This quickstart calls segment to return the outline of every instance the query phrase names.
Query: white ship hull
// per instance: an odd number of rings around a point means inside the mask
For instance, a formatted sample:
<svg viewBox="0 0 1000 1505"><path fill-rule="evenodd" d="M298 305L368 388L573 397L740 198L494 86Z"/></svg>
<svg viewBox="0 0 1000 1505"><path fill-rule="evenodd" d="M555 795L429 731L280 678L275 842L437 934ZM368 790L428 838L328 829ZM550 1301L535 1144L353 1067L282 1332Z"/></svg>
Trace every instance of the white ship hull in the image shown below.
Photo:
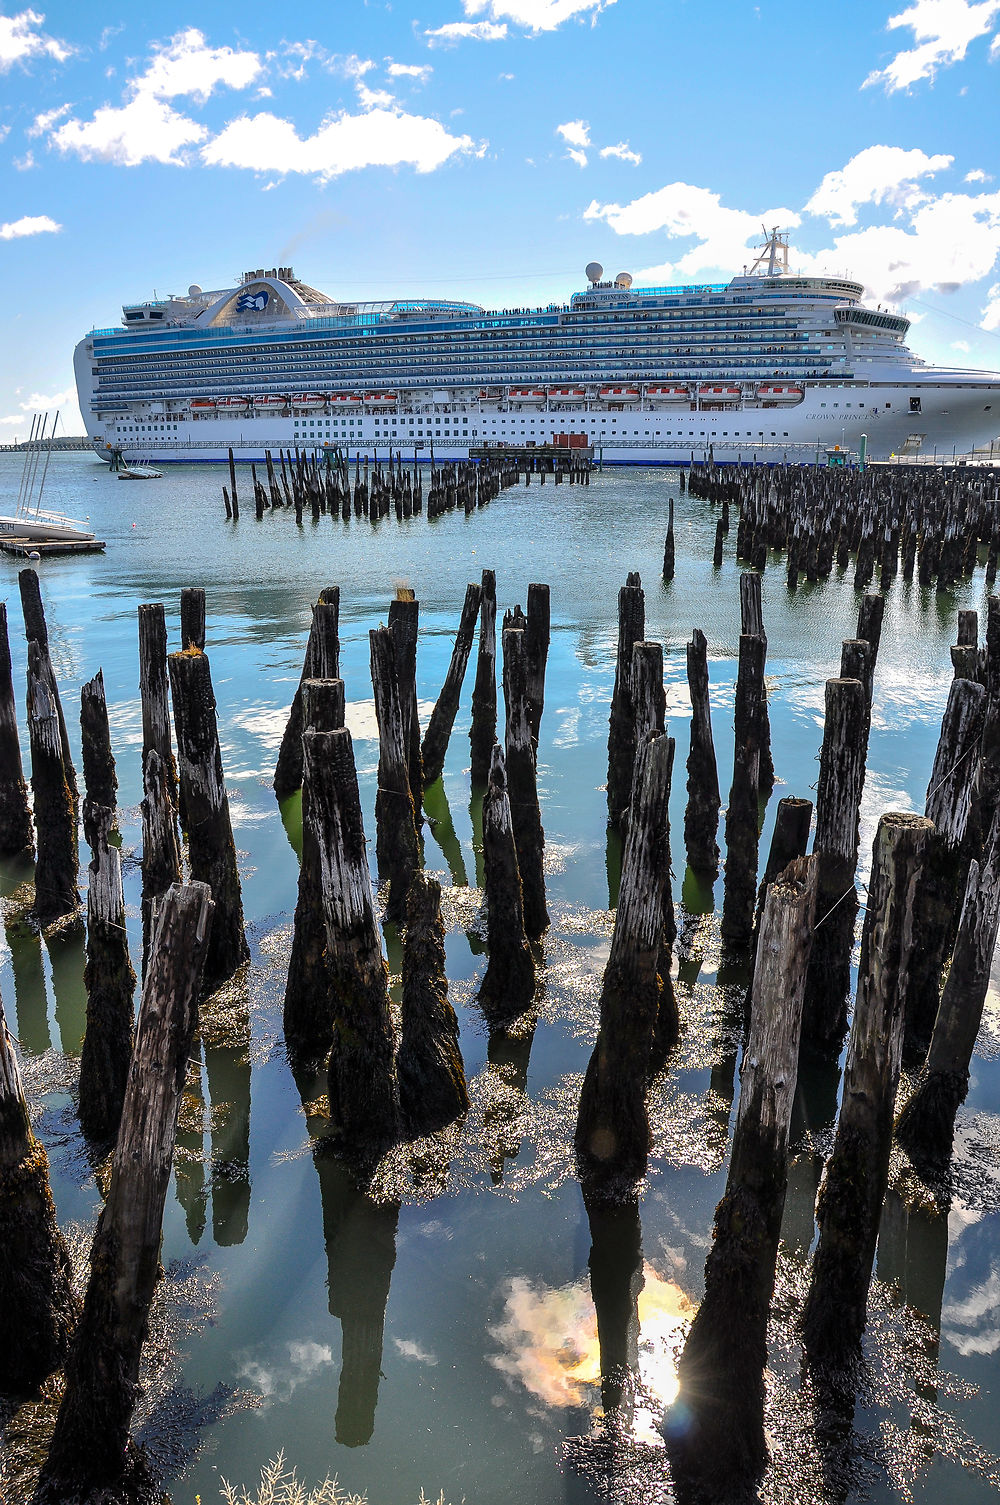
<svg viewBox="0 0 1000 1505"><path fill-rule="evenodd" d="M298 418L266 411L255 415L132 412L127 419L91 426L94 451L107 460L115 448L158 464L226 461L231 446L238 461L263 461L265 454L337 446L351 454L396 451L413 458L459 459L483 445L546 446L559 434L582 435L605 465L680 465L711 452L720 463L751 458L815 462L836 446L856 452L864 434L869 458L953 456L990 444L1000 432L1000 379L993 374L917 367L910 374L893 369L891 381L805 385L803 398L793 406L762 407L752 399L720 407L646 402L619 410L597 401L573 405L462 402L458 393L435 409L359 412L350 424L332 409Z"/></svg>

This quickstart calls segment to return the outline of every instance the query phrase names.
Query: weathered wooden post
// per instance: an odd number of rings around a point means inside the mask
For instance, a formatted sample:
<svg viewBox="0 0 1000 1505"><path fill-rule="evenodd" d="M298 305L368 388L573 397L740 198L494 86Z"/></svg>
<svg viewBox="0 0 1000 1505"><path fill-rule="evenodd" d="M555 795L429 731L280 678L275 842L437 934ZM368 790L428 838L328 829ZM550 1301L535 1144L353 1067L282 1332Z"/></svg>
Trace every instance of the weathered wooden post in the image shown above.
<svg viewBox="0 0 1000 1505"><path fill-rule="evenodd" d="M530 583L527 594L527 620L525 630L525 642L528 670L527 688L528 698L528 712L532 738L537 752L544 701L545 676L550 640L550 587L543 583Z"/></svg>
<svg viewBox="0 0 1000 1505"><path fill-rule="evenodd" d="M479 613L482 591L479 585L469 583L453 650L445 680L429 721L422 744L423 779L425 788L440 778L458 706Z"/></svg>
<svg viewBox="0 0 1000 1505"><path fill-rule="evenodd" d="M411 592L405 595L398 591L396 597L389 605L388 626L394 640L396 670L403 723L403 735L411 794L418 820L421 806L423 783L416 675L416 665L419 613L419 604Z"/></svg>
<svg viewBox="0 0 1000 1505"><path fill-rule="evenodd" d="M310 819L320 841L319 858L326 929L326 952L336 1010L328 1072L328 1096L333 1133L342 1151L351 1155L378 1154L397 1137L398 1103L393 1064L393 1035L389 1009L387 971L382 951L375 911L351 736L346 729L306 732L303 737L304 774L310 789Z"/></svg>
<svg viewBox="0 0 1000 1505"><path fill-rule="evenodd" d="M657 966L663 928L663 898L670 754L669 738L655 734L638 749L632 802L613 937L602 984L599 1035L588 1066L579 1104L575 1141L579 1170L590 1194L611 1200L628 1193L645 1173L650 1140L646 1098L653 1035L659 1009L661 989Z"/></svg>
<svg viewBox="0 0 1000 1505"><path fill-rule="evenodd" d="M868 701L864 686L856 679L827 680L825 721L816 804L817 817L813 849L818 858L817 919L807 984L803 1044L821 1054L839 1054L847 1022L847 998L850 986L850 964L857 907L854 879L857 861L868 721Z"/></svg>
<svg viewBox="0 0 1000 1505"><path fill-rule="evenodd" d="M535 993L535 965L525 932L522 887L515 844L503 749L495 743L483 806L483 855L489 961L479 992L479 1001L491 1029L502 1029L528 1011Z"/></svg>
<svg viewBox="0 0 1000 1505"><path fill-rule="evenodd" d="M954 939L961 897L964 892L971 855L967 839L978 752L983 729L986 692L982 685L964 679L952 681L927 794L924 812L935 828L927 844L914 901L916 933L921 941L908 970L905 1012L904 1058L916 1065L926 1055L938 1010L942 972Z"/></svg>
<svg viewBox="0 0 1000 1505"><path fill-rule="evenodd" d="M158 1273L163 1210L171 1169L185 1071L197 1017L197 1002L214 906L205 884L172 887L160 907L137 1027L135 1048L107 1199L100 1216L91 1252L91 1274L81 1317L66 1364L66 1387L39 1485L38 1500L56 1505L79 1494L118 1487L129 1466L128 1435L135 1404L141 1352Z"/></svg>
<svg viewBox="0 0 1000 1505"><path fill-rule="evenodd" d="M798 858L770 884L765 901L751 995L750 1030L741 1070L740 1097L725 1196L716 1210L713 1243L705 1266L705 1292L677 1367L686 1424L670 1434L670 1456L676 1474L701 1488L711 1498L718 1498L759 1477L769 1456L764 1431L764 1373L767 1357L766 1333L786 1190L788 1134L796 1089L802 1009L816 903L816 858Z"/></svg>
<svg viewBox="0 0 1000 1505"><path fill-rule="evenodd" d="M395 642L389 627L380 627L369 632L371 672L379 734L379 759L376 801L376 847L379 876L389 883L385 918L399 923L405 918L407 889L420 860L415 808L410 788L404 713L400 699Z"/></svg>
<svg viewBox="0 0 1000 1505"><path fill-rule="evenodd" d="M669 582L674 578L675 570L674 504L674 500L671 496L668 500L668 523L665 540L662 571L663 580Z"/></svg>
<svg viewBox="0 0 1000 1505"><path fill-rule="evenodd" d="M64 760L57 705L46 666L47 656L35 638L28 643L28 680L27 713L32 769L31 778L37 839L37 857L35 871L35 915L43 924L74 911L78 904L77 877L79 864L77 838L76 807Z"/></svg>
<svg viewBox="0 0 1000 1505"><path fill-rule="evenodd" d="M862 943L858 990L844 1075L843 1096L832 1157L828 1161L817 1204L819 1235L802 1322L803 1340L809 1359L846 1365L856 1354L866 1320L866 1309L881 1211L887 1186L894 1102L901 1063L906 976L918 940L913 925L913 899L931 824L925 817L893 813L882 816L874 844L873 863Z"/></svg>
<svg viewBox="0 0 1000 1505"><path fill-rule="evenodd" d="M711 721L706 636L696 627L687 648L687 674L692 710L689 753L687 764L687 802L684 825L684 836L688 862L694 872L714 875L718 870L719 854L716 838L721 800Z"/></svg>
<svg viewBox="0 0 1000 1505"><path fill-rule="evenodd" d="M505 750L508 789L515 844L523 894L525 931L529 939L539 938L549 924L545 896L544 865L544 837L538 800L534 743L531 734L528 693L529 671L525 629L505 628L502 634L503 683L506 711Z"/></svg>
<svg viewBox="0 0 1000 1505"><path fill-rule="evenodd" d="M764 645L764 656L766 661L767 638L763 620L762 599L762 575L755 569L740 575L741 623L741 633L761 637ZM761 691L757 714L758 718L757 739L759 747L759 763L758 784L759 796L766 804L776 783L771 751L771 741L766 686L762 668Z"/></svg>
<svg viewBox="0 0 1000 1505"><path fill-rule="evenodd" d="M754 923L754 943L755 949L767 891L773 881L795 860L806 855L813 808L812 801L796 797L784 797L779 801L772 838L758 894Z"/></svg>
<svg viewBox="0 0 1000 1505"><path fill-rule="evenodd" d="M87 960L83 978L87 992L86 1030L81 1053L79 1111L81 1125L88 1138L102 1143L117 1134L124 1102L133 1042L133 1001L136 979L130 961L126 929L120 851L108 841L113 821L113 810L89 802L93 856L90 864L87 903Z"/></svg>
<svg viewBox="0 0 1000 1505"><path fill-rule="evenodd" d="M156 751L170 784L171 801L176 805L178 796L176 768L173 753L167 659L167 635L163 603L149 603L138 606L138 622L140 689L143 734L142 759L144 769L150 749Z"/></svg>
<svg viewBox="0 0 1000 1505"><path fill-rule="evenodd" d="M0 857L7 858L33 855L34 844L32 823L23 771L18 733L7 622L6 604L0 601Z"/></svg>
<svg viewBox="0 0 1000 1505"><path fill-rule="evenodd" d="M37 643L38 673L47 680L57 716L62 757L67 781L72 796L75 813L79 804L77 779L72 757L66 723L54 670L50 657L48 635L38 576L34 569L28 568L19 571L18 579L27 643Z"/></svg>
<svg viewBox="0 0 1000 1505"><path fill-rule="evenodd" d="M645 637L645 600L638 573L632 572L618 594L618 642L615 678L609 720L607 799L609 811L609 824L623 831L627 820L636 754L635 726L630 681L633 645Z"/></svg>
<svg viewBox="0 0 1000 1505"><path fill-rule="evenodd" d="M0 1302L4 1315L4 1340L0 1347L0 1393L11 1395L32 1392L54 1371L62 1366L78 1315L78 1306L72 1290L69 1252L58 1227L50 1188L47 1153L32 1132L20 1071L0 999Z"/></svg>
<svg viewBox="0 0 1000 1505"><path fill-rule="evenodd" d="M471 780L473 787L481 787L486 783L489 773L492 750L496 737L497 711L496 678L496 589L495 572L485 569L482 574L479 639L475 682L473 691L470 736L471 758Z"/></svg>
<svg viewBox="0 0 1000 1505"><path fill-rule="evenodd" d="M340 588L335 586L321 590L318 602L313 606L311 623L300 681L293 698L277 761L273 786L278 799L282 800L302 786L302 685L306 679L339 679L339 616Z"/></svg>
<svg viewBox="0 0 1000 1505"><path fill-rule="evenodd" d="M401 1120L410 1140L430 1134L468 1112L470 1104L460 1046L458 1021L449 999L445 965L444 929L440 913L441 886L436 880L419 871L410 884L403 947L402 980L402 1031L397 1059Z"/></svg>
<svg viewBox="0 0 1000 1505"><path fill-rule="evenodd" d="M284 1040L293 1060L318 1060L326 1054L332 1038L335 1003L331 995L331 980L326 961L326 926L323 905L323 875L321 866L322 832L317 829L309 783L304 776L302 788L302 848L291 950L284 999ZM345 695L343 680L312 680L302 683L303 736L306 731L333 731L344 727Z"/></svg>
<svg viewBox="0 0 1000 1505"><path fill-rule="evenodd" d="M206 594L203 587L184 587L181 592L180 613L181 650L192 647L204 652L206 637Z"/></svg>
<svg viewBox="0 0 1000 1505"><path fill-rule="evenodd" d="M144 797L141 803L143 839L142 860L142 974L145 979L154 925L154 911L157 903L173 884L181 883L182 876L180 849L177 836L176 813L171 794L172 780L159 754L151 747L145 755L143 781Z"/></svg>
<svg viewBox="0 0 1000 1505"><path fill-rule="evenodd" d="M929 1049L915 1088L896 1122L896 1136L918 1166L941 1168L951 1157L955 1119L968 1090L971 1061L982 1018L1000 922L1000 826L995 818L983 864L971 862L956 943L940 1003Z"/></svg>
<svg viewBox="0 0 1000 1505"><path fill-rule="evenodd" d="M721 932L724 939L733 945L746 946L751 939L756 892L759 836L760 703L764 692L764 668L766 645L762 636L741 634L734 717L734 767L725 825L726 855L724 871L724 898Z"/></svg>
<svg viewBox="0 0 1000 1505"><path fill-rule="evenodd" d="M209 885L215 908L210 941L204 967L204 989L211 991L228 978L248 959L239 874L218 736L215 700L207 655L192 648L169 656L170 679L177 726L180 782L186 816L191 880Z"/></svg>
<svg viewBox="0 0 1000 1505"><path fill-rule="evenodd" d="M81 739L83 768L86 794L83 806L83 823L84 835L89 845L94 846L94 829L93 810L95 806L111 810L113 823L117 802L117 776L112 749L103 675L100 669L96 676L81 687Z"/></svg>
<svg viewBox="0 0 1000 1505"><path fill-rule="evenodd" d="M651 733L665 733L665 694L663 682L663 651L660 643L642 641L633 645L631 684L637 747L642 745ZM664 857L666 868L663 881L664 926L657 966L661 982L661 993L654 1039L653 1068L657 1069L679 1036L679 1018L671 975L671 954L676 935L670 874L669 822L665 837ZM670 739L668 779L668 801L675 743Z"/></svg>

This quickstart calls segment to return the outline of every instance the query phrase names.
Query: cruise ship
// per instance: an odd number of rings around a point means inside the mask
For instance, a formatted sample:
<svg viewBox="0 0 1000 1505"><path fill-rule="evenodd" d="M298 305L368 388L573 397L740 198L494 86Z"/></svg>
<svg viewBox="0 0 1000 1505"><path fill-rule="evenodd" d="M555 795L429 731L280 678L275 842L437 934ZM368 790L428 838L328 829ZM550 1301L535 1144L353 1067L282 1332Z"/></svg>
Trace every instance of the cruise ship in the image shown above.
<svg viewBox="0 0 1000 1505"><path fill-rule="evenodd" d="M789 267L788 237L775 228L744 274L721 284L637 287L627 272L606 280L600 264L586 267L587 287L564 304L496 310L451 300L336 301L298 279L290 266L248 271L235 287L124 305L122 327L92 330L76 347L75 368L80 405L95 452L106 459L116 450L156 462L185 461L262 460L266 451L335 449L457 459L486 446L589 445L606 464L685 464L693 458L820 460L831 450L859 451L862 435L871 458L962 454L1000 435L1000 373L929 366L907 347L908 318L863 302L863 285L836 277L796 275Z"/></svg>

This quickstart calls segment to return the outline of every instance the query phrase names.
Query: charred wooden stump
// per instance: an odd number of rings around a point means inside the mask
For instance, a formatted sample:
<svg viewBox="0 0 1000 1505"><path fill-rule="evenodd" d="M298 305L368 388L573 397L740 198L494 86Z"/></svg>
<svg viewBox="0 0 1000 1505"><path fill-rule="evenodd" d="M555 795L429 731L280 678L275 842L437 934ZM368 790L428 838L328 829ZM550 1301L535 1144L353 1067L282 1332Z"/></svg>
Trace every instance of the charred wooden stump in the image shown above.
<svg viewBox="0 0 1000 1505"><path fill-rule="evenodd" d="M533 583L528 585L527 600L527 620L525 630L525 644L527 656L527 678L528 712L532 738L537 753L544 702L545 675L550 641L550 587L543 583Z"/></svg>
<svg viewBox="0 0 1000 1505"><path fill-rule="evenodd" d="M762 576L755 570L740 575L741 619L741 633L762 638L764 645L764 656L766 661L767 639L763 621L762 600ZM762 688L757 712L758 720L757 739L759 747L759 763L758 782L759 798L766 803L774 787L775 777L771 751L771 742L766 685L762 671Z"/></svg>
<svg viewBox="0 0 1000 1505"><path fill-rule="evenodd" d="M50 657L47 627L45 619L38 576L35 570L27 568L20 571L18 577L27 642L29 647L33 641L37 646L38 673L47 679L57 718L63 763L74 806L74 814L78 813L79 800L77 779L71 752L66 723L54 670Z"/></svg>
<svg viewBox="0 0 1000 1505"><path fill-rule="evenodd" d="M538 939L549 924L545 895L544 864L544 833L541 821L537 789L535 746L532 739L528 695L529 671L525 629L505 628L502 634L503 664L503 683L506 711L505 748L508 791L515 844L523 894L525 932L529 939Z"/></svg>
<svg viewBox="0 0 1000 1505"><path fill-rule="evenodd" d="M81 1054L79 1112L84 1135L99 1143L116 1137L123 1108L133 1044L133 1002L136 979L131 965L126 929L120 851L108 842L114 811L91 804L92 846L87 904L87 960L83 978L87 992L86 1030Z"/></svg>
<svg viewBox="0 0 1000 1505"><path fill-rule="evenodd" d="M489 961L479 992L479 1001L491 1029L505 1029L531 1008L535 987L535 965L525 932L522 887L516 851L503 750L495 744L483 806L483 856Z"/></svg>
<svg viewBox="0 0 1000 1505"><path fill-rule="evenodd" d="M711 721L706 637L700 629L695 628L687 648L687 675L692 708L689 754L687 764L687 805L685 813L684 834L688 862L695 873L713 875L718 871L719 851L716 839L721 801Z"/></svg>
<svg viewBox="0 0 1000 1505"><path fill-rule="evenodd" d="M167 664L167 635L163 603L150 603L138 606L138 621L140 688L143 733L142 758L144 769L150 751L155 749L169 783L171 800L176 806L178 799L177 776L172 744L169 684Z"/></svg>
<svg viewBox="0 0 1000 1505"><path fill-rule="evenodd" d="M27 714L32 767L31 779L37 842L37 857L35 871L35 914L42 924L76 911L79 900L77 885L79 859L75 802L64 759L57 703L46 667L48 657L34 638L28 645L28 679Z"/></svg>
<svg viewBox="0 0 1000 1505"><path fill-rule="evenodd" d="M661 995L657 964L662 936L670 745L666 735L654 735L638 750L633 799L623 861L622 880L610 953L602 984L599 1035L588 1066L579 1104L575 1141L579 1171L590 1194L606 1200L621 1200L645 1174L651 1137L646 1101L651 1052Z"/></svg>
<svg viewBox="0 0 1000 1505"><path fill-rule="evenodd" d="M206 594L203 587L184 587L181 592L180 607L181 650L192 647L204 652L206 639Z"/></svg>
<svg viewBox="0 0 1000 1505"><path fill-rule="evenodd" d="M471 781L474 787L481 787L486 783L489 773L493 746L496 739L497 713L496 670L496 593L495 572L485 569L482 574L479 639L475 682L473 691L470 736L471 760Z"/></svg>
<svg viewBox="0 0 1000 1505"><path fill-rule="evenodd" d="M665 733L665 693L663 683L663 651L660 643L640 642L633 646L631 681L637 746L643 746L650 733ZM658 1069L679 1036L679 1019L671 974L671 954L676 934L670 873L669 821L665 837L665 865L663 900L665 923L656 967L662 984L652 1058L652 1068ZM668 803L672 773L674 744L670 738L668 781Z"/></svg>
<svg viewBox="0 0 1000 1505"><path fill-rule="evenodd" d="M713 1243L705 1267L705 1292L677 1367L686 1424L669 1438L674 1474L701 1489L711 1499L728 1496L760 1476L769 1456L764 1431L764 1373L767 1357L766 1337L786 1188L788 1135L796 1088L802 1010L816 901L816 859L798 858L770 884L765 901L753 981L749 1038L743 1059L739 1104L725 1195L716 1210Z"/></svg>
<svg viewBox="0 0 1000 1505"><path fill-rule="evenodd" d="M402 968L402 1031L397 1059L401 1120L408 1138L414 1139L434 1132L468 1112L470 1104L460 1046L458 1020L449 1001L445 962L445 934L440 913L441 890L438 881L421 872L415 875L408 894Z"/></svg>
<svg viewBox="0 0 1000 1505"><path fill-rule="evenodd" d="M427 787L441 776L451 734L453 728L479 613L482 591L479 585L469 583L448 671L425 733L421 749L424 787Z"/></svg>
<svg viewBox="0 0 1000 1505"><path fill-rule="evenodd" d="M310 821L320 843L319 864L322 882L327 962L335 1011L328 1074L328 1092L331 1124L339 1149L352 1156L377 1155L398 1136L398 1105L393 1066L393 1037L388 998L388 979L376 918L352 743L349 730L329 731L307 731L303 737L304 772L310 788Z"/></svg>
<svg viewBox="0 0 1000 1505"><path fill-rule="evenodd" d="M421 742L418 709L416 669L419 611L419 603L410 595L405 597L398 595L389 605L388 626L394 640L396 669L403 722L404 746L408 771L410 790L418 820L424 783L421 756Z"/></svg>
<svg viewBox="0 0 1000 1505"><path fill-rule="evenodd" d="M207 654L190 649L169 656L169 669L177 726L181 789L186 813L189 863L192 881L209 886L214 904L212 931L204 967L205 991L212 991L232 975L250 956L245 934L240 882L218 735L215 700Z"/></svg>
<svg viewBox="0 0 1000 1505"><path fill-rule="evenodd" d="M58 1227L50 1187L46 1152L32 1132L20 1071L0 999L0 1301L4 1315L4 1341L0 1347L0 1394L30 1393L63 1364L78 1314L78 1306L72 1290L69 1252Z"/></svg>
<svg viewBox="0 0 1000 1505"><path fill-rule="evenodd" d="M734 946L747 946L751 940L756 892L759 836L760 705L764 690L765 641L761 636L742 634L741 639L734 716L734 770L726 817L725 831L726 849L723 910L721 928L722 938Z"/></svg>
<svg viewBox="0 0 1000 1505"><path fill-rule="evenodd" d="M97 675L81 687L81 727L82 759L86 794L83 806L83 828L86 841L93 847L95 843L94 807L111 810L113 825L117 802L118 784L114 757L112 752L103 674L100 669Z"/></svg>
<svg viewBox="0 0 1000 1505"><path fill-rule="evenodd" d="M135 1406L142 1345L146 1337L149 1310L158 1277L163 1208L170 1175L186 1067L197 1016L197 1002L214 907L207 886L195 883L170 889L160 908L137 1026L135 1050L107 1196L91 1249L91 1273L82 1314L66 1364L66 1387L39 1486L38 1500L54 1505L76 1495L120 1486L129 1466L129 1428Z"/></svg>
<svg viewBox="0 0 1000 1505"><path fill-rule="evenodd" d="M389 885L385 918L399 923L405 918L407 889L420 860L415 808L410 789L405 722L400 696L394 637L388 627L380 627L369 632L371 671L379 736L378 784L376 798L376 848L379 877Z"/></svg>
<svg viewBox="0 0 1000 1505"><path fill-rule="evenodd" d="M317 829L305 764L302 791L302 848L291 950L284 999L284 1036L287 1049L294 1060L320 1060L331 1044L335 1003L331 993L331 979L326 960L326 926L323 903L323 874L321 864L323 833ZM305 680L302 686L303 735L309 731L332 731L344 728L345 694L342 680Z"/></svg>
<svg viewBox="0 0 1000 1505"><path fill-rule="evenodd" d="M328 587L323 590L312 611L312 619L300 682L293 698L276 765L273 788L280 801L302 786L302 734L303 730L302 685L308 679L340 679L339 656L339 615L340 587Z"/></svg>
<svg viewBox="0 0 1000 1505"><path fill-rule="evenodd" d="M160 755L152 747L145 755L143 782L144 797L141 803L143 838L142 865L142 925L143 931L142 974L145 979L154 925L154 911L157 903L173 884L180 884L182 876L180 849L177 836L176 814L171 795L172 781Z"/></svg>
<svg viewBox="0 0 1000 1505"><path fill-rule="evenodd" d="M855 882L867 740L868 703L864 685L853 679L830 679L826 686L826 711L816 806L817 818L813 850L818 859L817 919L807 984L803 1044L821 1054L839 1054L847 1022L847 1000L850 987L850 966L857 909Z"/></svg>
<svg viewBox="0 0 1000 1505"><path fill-rule="evenodd" d="M896 1137L920 1168L941 1168L950 1161L956 1115L967 1094L971 1061L982 1018L1000 922L1000 827L995 820L982 868L975 860L971 863L955 948L941 1000L928 1053L915 1088L896 1122Z"/></svg>
<svg viewBox="0 0 1000 1505"><path fill-rule="evenodd" d="M0 858L34 855L34 843L32 822L23 770L18 733L7 622L6 604L0 601Z"/></svg>
<svg viewBox="0 0 1000 1505"><path fill-rule="evenodd" d="M809 1359L842 1366L855 1359L866 1322L866 1307L881 1213L887 1185L894 1102L901 1061L907 971L919 941L913 922L913 899L931 825L924 817L895 813L882 816L875 840L856 1001L845 1068L843 1094L833 1153L828 1163L817 1203L819 1235L802 1322L803 1341Z"/></svg>
<svg viewBox="0 0 1000 1505"><path fill-rule="evenodd" d="M804 857L807 849L813 809L812 801L795 797L784 797L779 801L772 838L758 894L754 923L754 945L755 951L767 892L774 880L795 860Z"/></svg>
<svg viewBox="0 0 1000 1505"><path fill-rule="evenodd" d="M925 814L934 827L925 852L914 901L916 932L921 942L908 970L905 1014L904 1055L908 1062L919 1063L927 1053L939 1005L941 976L953 943L961 897L964 891L971 854L968 842L970 812L985 711L985 688L968 680L952 681L925 804Z"/></svg>
<svg viewBox="0 0 1000 1505"><path fill-rule="evenodd" d="M636 750L634 715L630 681L633 645L645 637L645 601L638 573L629 573L626 585L620 589L618 601L618 643L615 678L609 722L607 798L609 811L609 824L624 832L632 787Z"/></svg>

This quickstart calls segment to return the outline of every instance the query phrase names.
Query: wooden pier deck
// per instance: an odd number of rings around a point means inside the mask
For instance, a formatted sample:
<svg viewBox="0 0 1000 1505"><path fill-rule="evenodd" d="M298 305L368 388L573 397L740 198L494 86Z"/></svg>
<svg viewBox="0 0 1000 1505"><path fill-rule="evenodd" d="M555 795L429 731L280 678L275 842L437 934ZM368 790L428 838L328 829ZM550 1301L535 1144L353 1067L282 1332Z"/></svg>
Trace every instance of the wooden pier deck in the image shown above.
<svg viewBox="0 0 1000 1505"><path fill-rule="evenodd" d="M21 557L30 557L34 552L41 556L102 552L107 548L105 542L98 539L37 541L24 538L7 536L0 539L0 552Z"/></svg>

